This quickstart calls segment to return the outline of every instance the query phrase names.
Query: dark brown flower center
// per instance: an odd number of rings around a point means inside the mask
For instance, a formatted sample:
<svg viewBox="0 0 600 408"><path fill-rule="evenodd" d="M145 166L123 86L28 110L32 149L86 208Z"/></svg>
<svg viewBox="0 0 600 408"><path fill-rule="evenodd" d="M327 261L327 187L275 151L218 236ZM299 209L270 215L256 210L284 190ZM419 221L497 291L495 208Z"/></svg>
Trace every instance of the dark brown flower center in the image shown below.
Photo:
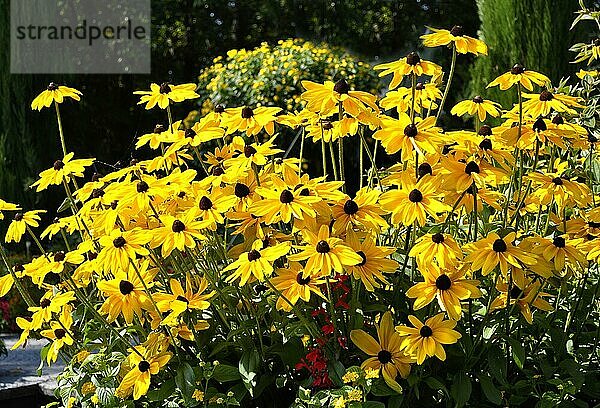
<svg viewBox="0 0 600 408"><path fill-rule="evenodd" d="M423 83L419 82L418 82L415 87L415 89L420 91L424 89L425 89L425 85Z"/></svg>
<svg viewBox="0 0 600 408"><path fill-rule="evenodd" d="M346 94L350 91L350 87L348 83L343 79L341 79L335 83L333 90L338 93L342 94Z"/></svg>
<svg viewBox="0 0 600 408"><path fill-rule="evenodd" d="M464 34L464 30L462 26L460 25L456 25L450 30L450 34L454 36L461 36Z"/></svg>
<svg viewBox="0 0 600 408"><path fill-rule="evenodd" d="M249 187L245 184L241 183L236 183L234 190L235 195L239 198L243 198L249 195L250 191Z"/></svg>
<svg viewBox="0 0 600 408"><path fill-rule="evenodd" d="M316 250L317 252L322 254L330 252L330 247L327 241L323 240L320 240L316 245Z"/></svg>
<svg viewBox="0 0 600 408"><path fill-rule="evenodd" d="M486 138L480 142L479 147L483 150L492 150L493 147L492 142L490 139Z"/></svg>
<svg viewBox="0 0 600 408"><path fill-rule="evenodd" d="M173 224L172 225L172 231L176 233L179 233L185 231L186 228L183 222L179 220L174 220Z"/></svg>
<svg viewBox="0 0 600 408"><path fill-rule="evenodd" d="M51 301L50 300L45 298L40 301L40 307L42 308L46 308L50 306L51 305Z"/></svg>
<svg viewBox="0 0 600 408"><path fill-rule="evenodd" d="M413 124L410 124L406 126L404 130L404 134L405 136L413 138L417 136L418 134L418 130L417 126Z"/></svg>
<svg viewBox="0 0 600 408"><path fill-rule="evenodd" d="M160 85L160 90L158 91L162 94L166 94L172 91L172 90L168 82L165 82Z"/></svg>
<svg viewBox="0 0 600 408"><path fill-rule="evenodd" d="M177 296L176 300L186 303L189 303L188 299L185 297L181 295Z"/></svg>
<svg viewBox="0 0 600 408"><path fill-rule="evenodd" d="M223 105L219 104L215 106L214 111L216 113L223 113L225 111L225 107Z"/></svg>
<svg viewBox="0 0 600 408"><path fill-rule="evenodd" d="M119 284L119 289L122 294L123 295L127 295L134 291L134 285L130 282L126 280L121 280Z"/></svg>
<svg viewBox="0 0 600 408"><path fill-rule="evenodd" d="M420 330L419 333L421 337L426 337L424 338L430 337L433 333L432 329L428 326L427 325L423 325Z"/></svg>
<svg viewBox="0 0 600 408"><path fill-rule="evenodd" d="M304 276L303 278L303 273L301 272L297 275L296 279L297 283L301 285L307 285L309 282L310 284L310 276L305 278Z"/></svg>
<svg viewBox="0 0 600 408"><path fill-rule="evenodd" d="M411 202L416 203L420 202L423 200L423 196L421 192L419 190L415 189L409 193L408 197Z"/></svg>
<svg viewBox="0 0 600 408"><path fill-rule="evenodd" d="M22 213L19 212L14 215L14 221L22 221L24 216L23 213Z"/></svg>
<svg viewBox="0 0 600 408"><path fill-rule="evenodd" d="M54 257L54 261L57 262L62 262L65 258L65 253L63 251L59 251L55 253Z"/></svg>
<svg viewBox="0 0 600 408"><path fill-rule="evenodd" d="M250 118L254 116L253 110L252 109L248 107L244 107L241 112L241 116L246 119Z"/></svg>
<svg viewBox="0 0 600 408"><path fill-rule="evenodd" d="M511 70L511 74L515 75L522 74L524 73L525 69L523 65L519 64L515 64L512 68Z"/></svg>
<svg viewBox="0 0 600 408"><path fill-rule="evenodd" d="M420 63L420 61L421 61L419 56L416 52L412 52L408 54L406 58L406 63L409 65L414 66Z"/></svg>
<svg viewBox="0 0 600 408"><path fill-rule="evenodd" d="M249 158L254 155L257 151L255 148L249 145L248 145L244 147L244 153L245 157Z"/></svg>
<svg viewBox="0 0 600 408"><path fill-rule="evenodd" d="M144 193L148 191L149 189L149 185L144 181L140 181L139 183L138 181L136 188L138 193Z"/></svg>
<svg viewBox="0 0 600 408"><path fill-rule="evenodd" d="M213 176L219 176L224 174L224 169L221 167L218 166L213 168L211 173L212 173Z"/></svg>
<svg viewBox="0 0 600 408"><path fill-rule="evenodd" d="M523 293L522 289L515 285L513 285L510 291L510 298L513 299L518 299L522 297Z"/></svg>
<svg viewBox="0 0 600 408"><path fill-rule="evenodd" d="M439 244L444 242L444 235L441 233L436 233L432 235L431 239L433 243Z"/></svg>
<svg viewBox="0 0 600 408"><path fill-rule="evenodd" d="M452 282L450 278L445 274L441 274L436 280L435 283L436 287L440 290L445 291L451 288Z"/></svg>
<svg viewBox="0 0 600 408"><path fill-rule="evenodd" d="M559 186L563 185L563 181L561 177L556 177L552 179L552 181L555 185Z"/></svg>
<svg viewBox="0 0 600 408"><path fill-rule="evenodd" d="M478 134L481 136L491 136L492 134L492 128L488 125L483 124L479 129Z"/></svg>
<svg viewBox="0 0 600 408"><path fill-rule="evenodd" d="M362 251L358 251L356 252L362 259L360 263L355 266L364 266L367 262L367 258L364 252Z"/></svg>
<svg viewBox="0 0 600 408"><path fill-rule="evenodd" d="M252 249L248 254L248 260L251 262L257 260L261 258L261 256L260 252L254 249Z"/></svg>
<svg viewBox="0 0 600 408"><path fill-rule="evenodd" d="M564 120L562 116L558 113L556 113L552 118L552 123L556 125L559 125L564 124Z"/></svg>
<svg viewBox="0 0 600 408"><path fill-rule="evenodd" d="M496 239L494 242L492 247L493 251L497 252L499 253L504 252L507 250L507 246L504 240L502 239Z"/></svg>
<svg viewBox="0 0 600 408"><path fill-rule="evenodd" d="M94 199L100 198L100 197L104 196L105 193L104 190L100 189L94 189L92 192L91 197Z"/></svg>
<svg viewBox="0 0 600 408"><path fill-rule="evenodd" d="M422 163L421 163L418 168L418 172L419 178L423 177L426 175L432 175L432 168L430 164L426 162Z"/></svg>
<svg viewBox="0 0 600 408"><path fill-rule="evenodd" d="M544 120L541 117L537 119L532 126L532 129L537 132L542 132L547 130L547 126Z"/></svg>
<svg viewBox="0 0 600 408"><path fill-rule="evenodd" d="M322 128L325 130L329 130L333 129L333 124L329 121L322 121Z"/></svg>
<svg viewBox="0 0 600 408"><path fill-rule="evenodd" d="M143 373L148 371L150 368L150 364L148 361L144 360L142 360L138 365L138 367L139 371Z"/></svg>
<svg viewBox="0 0 600 408"><path fill-rule="evenodd" d="M187 138L192 138L197 135L196 131L190 128L189 128L185 130L184 135Z"/></svg>
<svg viewBox="0 0 600 408"><path fill-rule="evenodd" d="M475 103L476 103L480 104L484 102L484 101L483 97L482 97L478 95L474 97L473 97L472 101Z"/></svg>
<svg viewBox="0 0 600 408"><path fill-rule="evenodd" d="M115 248L122 248L124 245L125 247L126 242L125 238L121 236L119 236L113 240L113 244Z"/></svg>
<svg viewBox="0 0 600 408"><path fill-rule="evenodd" d="M473 173L480 173L480 169L477 163L473 161L471 161L465 166L465 170L464 170L466 174L470 175Z"/></svg>
<svg viewBox="0 0 600 408"><path fill-rule="evenodd" d="M391 362L392 360L392 355L389 351L385 350L381 350L380 352L379 350L377 357L380 363L382 364L386 364Z"/></svg>
<svg viewBox="0 0 600 408"><path fill-rule="evenodd" d="M56 160L53 165L54 170L61 170L64 166L64 162L63 164L62 160Z"/></svg>
<svg viewBox="0 0 600 408"><path fill-rule="evenodd" d="M199 204L199 208L204 211L206 211L212 208L213 207L213 203L212 202L208 197L204 196L200 199Z"/></svg>
<svg viewBox="0 0 600 408"><path fill-rule="evenodd" d="M287 190L283 190L280 195L280 202L284 204L288 204L292 202L294 199L294 197L291 191L286 189Z"/></svg>
<svg viewBox="0 0 600 408"><path fill-rule="evenodd" d="M554 247L555 246L559 248L563 248L566 246L566 242L564 238L559 236L555 237L553 240Z"/></svg>
<svg viewBox="0 0 600 408"><path fill-rule="evenodd" d="M542 101L549 101L553 99L554 98L552 93L547 90L543 90L540 94L539 96L539 100Z"/></svg>
<svg viewBox="0 0 600 408"><path fill-rule="evenodd" d="M53 82L50 82L48 86L47 85L47 90L52 91L58 90L59 87L60 86Z"/></svg>
<svg viewBox="0 0 600 408"><path fill-rule="evenodd" d="M357 213L359 210L359 208L356 202L350 199L345 202L345 203L343 207L344 212L349 215L353 215Z"/></svg>
<svg viewBox="0 0 600 408"><path fill-rule="evenodd" d="M163 124L156 124L154 129L153 132L153 133L158 134L165 132L167 129Z"/></svg>
<svg viewBox="0 0 600 408"><path fill-rule="evenodd" d="M66 333L66 332L64 329L60 328L54 330L54 334L57 339L61 339L65 337Z"/></svg>

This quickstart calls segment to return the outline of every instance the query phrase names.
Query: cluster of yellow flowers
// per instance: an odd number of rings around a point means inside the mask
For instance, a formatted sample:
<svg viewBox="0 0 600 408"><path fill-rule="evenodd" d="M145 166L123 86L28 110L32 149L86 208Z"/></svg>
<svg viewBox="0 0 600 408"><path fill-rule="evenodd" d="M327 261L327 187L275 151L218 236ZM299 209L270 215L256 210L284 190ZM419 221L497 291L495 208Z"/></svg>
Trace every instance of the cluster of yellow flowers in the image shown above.
<svg viewBox="0 0 600 408"><path fill-rule="evenodd" d="M67 151L33 184L39 192L55 185L64 187L71 215L60 218L40 234L43 239L63 238L65 251L48 252L35 233L44 210L22 211L17 205L0 201L0 210L14 212L5 242L18 242L28 233L43 253L25 265L8 266L10 274L0 277L0 296L26 278L47 291L36 303L23 291L31 316L17 319L23 331L18 347L35 331L52 341L46 360L53 363L61 352L69 356L97 349L96 336L81 340L86 317L106 324L106 335L129 353L122 363L116 397L140 399L149 391L152 378L167 367L204 355L198 337L212 325L224 332L247 327L242 322L255 319L253 302L264 302L273 312L300 322L302 334L315 341L323 336L306 314L323 303L333 324L333 343L346 336L369 357L361 365L372 378L381 375L391 389L401 390L397 377L407 378L414 364L422 365L430 356L446 360L446 347L463 336L457 327L466 312L464 305L487 295L480 305L486 316L496 310L519 309L528 323L533 323L533 309L553 310L547 299L559 290L552 282L573 280L600 258L600 216L588 171L597 140L573 120L582 106L580 98L555 91L547 77L517 64L488 85L517 90L518 102L507 109L479 95L453 106L452 114L475 116L475 129L445 132L436 124L444 106L458 54L487 54L486 45L456 27L423 36L425 46L450 46L454 59L447 81L441 67L412 52L400 60L374 67L383 75L393 75L389 91L380 101L375 94L352 89L356 73L340 60L338 74L347 77L334 82L302 81L304 108L295 114L277 107L249 106L214 109L189 128L171 118L171 104L198 97L194 85L151 84L151 90L138 92L147 109L157 106L167 111L169 122L138 138L137 147L155 150L155 158L139 161L105 175L96 174L80 187L78 183L94 159L77 159ZM338 308L330 286L347 276L357 300L363 287L372 299L382 299L383 293L400 290L402 279L412 285L404 295L414 300L412 311L395 309L393 305L364 327L350 326L358 308ZM312 177L300 170L305 139L322 144L322 176ZM56 106L68 97L79 100L79 91L53 84L32 102L32 108ZM276 145L277 128L284 126L300 130L300 158L287 157ZM303 68L286 52L270 55L260 70L265 75L276 64L297 82ZM354 195L346 194L345 163L351 155L360 159L359 189ZM217 72L226 73L229 65L249 60L252 53L269 53L266 45L255 51L233 51ZM262 349L262 334L284 329L281 318L265 329L257 318L255 328ZM377 166L379 148L400 160L388 169ZM335 402L338 407L365 397L359 387ZM307 43L286 42L280 48L301 47L316 55L326 52ZM271 293L256 301L250 287ZM489 126L485 121L502 115L500 126ZM206 390L194 389L194 399L206 398ZM218 78L208 85L213 91L224 83ZM404 324L394 325L401 313L408 317ZM81 399L93 398L88 385ZM354 382L358 377L349 374L343 381ZM435 301L424 315L418 312ZM377 339L367 332L375 327Z"/></svg>
<svg viewBox="0 0 600 408"><path fill-rule="evenodd" d="M199 78L199 91L203 105L201 114L205 114L217 104L226 105L235 101L254 106L274 104L290 111L301 109L302 103L300 96L302 91L300 80L340 77L345 78L361 89L376 92L379 82L367 63L361 61L338 48L299 39L279 40L275 47L264 42L258 47L251 50L230 50L225 58L219 56L213 60L214 64L201 72Z"/></svg>

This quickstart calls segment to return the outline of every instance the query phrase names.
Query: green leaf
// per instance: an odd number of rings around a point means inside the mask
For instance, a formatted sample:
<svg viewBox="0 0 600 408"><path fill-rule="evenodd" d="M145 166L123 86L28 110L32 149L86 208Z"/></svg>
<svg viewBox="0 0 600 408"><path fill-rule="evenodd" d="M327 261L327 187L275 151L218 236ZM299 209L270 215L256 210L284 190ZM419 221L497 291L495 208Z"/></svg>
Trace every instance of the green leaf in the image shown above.
<svg viewBox="0 0 600 408"><path fill-rule="evenodd" d="M525 351L521 343L515 339L509 338L509 342L511 346L513 359L519 368L522 369L525 361Z"/></svg>
<svg viewBox="0 0 600 408"><path fill-rule="evenodd" d="M250 393L251 396L253 396L253 389L257 383L257 371L259 364L260 358L258 352L255 350L251 350L243 353L240 359L239 365L238 369L242 379L246 388Z"/></svg>
<svg viewBox="0 0 600 408"><path fill-rule="evenodd" d="M422 380L431 388L431 389L437 391L437 390L441 390L446 394L448 394L448 391L446 387L441 381L434 377L427 377Z"/></svg>
<svg viewBox="0 0 600 408"><path fill-rule="evenodd" d="M459 407L463 406L469 399L471 394L472 388L471 381L464 372L460 372L453 377L453 383L451 387L451 394L457 405Z"/></svg>
<svg viewBox="0 0 600 408"><path fill-rule="evenodd" d="M184 363L178 367L175 379L175 383L186 401L190 400L195 390L195 374L192 368L189 363Z"/></svg>
<svg viewBox="0 0 600 408"><path fill-rule="evenodd" d="M489 376L481 373L478 377L482 390L486 397L489 401L496 405L500 405L502 402L502 395L500 391L494 385L492 380Z"/></svg>
<svg viewBox="0 0 600 408"><path fill-rule="evenodd" d="M232 366L224 364L220 364L215 367L213 374L213 378L217 381L222 383L226 382L239 380L241 377L238 369Z"/></svg>
<svg viewBox="0 0 600 408"><path fill-rule="evenodd" d="M159 389L153 389L148 392L147 397L150 401L163 401L173 394L175 390L175 380L172 378L163 383Z"/></svg>
<svg viewBox="0 0 600 408"><path fill-rule="evenodd" d="M362 403L362 408L383 408L387 407L381 402L373 401L370 401Z"/></svg>
<svg viewBox="0 0 600 408"><path fill-rule="evenodd" d="M506 361L504 353L498 346L492 346L488 353L488 365L491 373L497 381L503 384L507 384L506 375Z"/></svg>

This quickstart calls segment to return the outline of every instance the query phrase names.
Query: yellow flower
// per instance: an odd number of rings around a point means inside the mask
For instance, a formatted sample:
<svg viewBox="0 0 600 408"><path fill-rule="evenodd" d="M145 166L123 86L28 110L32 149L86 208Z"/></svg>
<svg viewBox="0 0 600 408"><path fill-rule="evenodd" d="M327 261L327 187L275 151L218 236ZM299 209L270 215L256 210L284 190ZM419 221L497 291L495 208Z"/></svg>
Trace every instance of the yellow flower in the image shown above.
<svg viewBox="0 0 600 408"><path fill-rule="evenodd" d="M393 154L401 150L401 155L402 161L407 161L414 157L415 150L422 156L426 153L434 154L441 143L441 129L435 126L436 118L432 116L423 119L417 118L414 124L406 113L400 112L398 119L387 117L382 117L382 128L373 134L373 138L381 141L383 146L388 154Z"/></svg>
<svg viewBox="0 0 600 408"><path fill-rule="evenodd" d="M72 307L65 305L59 318L58 322L54 321L50 323L51 328L48 330L42 330L39 334L53 341L52 342L48 350L46 360L48 365L56 361L60 350L65 345L73 345L74 340L71 336L70 330L73 323L72 311Z"/></svg>
<svg viewBox="0 0 600 408"><path fill-rule="evenodd" d="M142 104L146 103L145 109L149 110L158 104L161 109L166 109L169 105L170 102L180 102L184 100L196 98L200 96L195 92L197 85L192 83L177 85L172 85L168 83L162 83L160 86L153 82L150 87L150 91L135 91L133 94L142 95L138 104Z"/></svg>
<svg viewBox="0 0 600 408"><path fill-rule="evenodd" d="M192 209L177 217L166 215L161 216L162 226L153 230L150 244L152 248L161 247L161 253L163 257L168 257L175 248L182 252L187 248L195 248L197 240L201 241L207 238L199 231L207 226L212 222L208 221L197 221L196 218L198 214L198 210Z"/></svg>
<svg viewBox="0 0 600 408"><path fill-rule="evenodd" d="M81 92L73 88L55 84L53 81L48 86L46 90L42 91L31 103L31 109L41 111L42 108L49 107L53 102L62 103L65 98L71 98L79 102L81 93Z"/></svg>
<svg viewBox="0 0 600 408"><path fill-rule="evenodd" d="M291 243L287 242L280 243L270 247L263 248L263 241L257 239L253 244L251 250L240 255L238 259L226 267L222 272L235 271L225 281L232 282L239 278L240 279L239 286L244 286L252 277L262 282L271 275L274 269L273 264L277 259L287 254L291 248Z"/></svg>
<svg viewBox="0 0 600 408"><path fill-rule="evenodd" d="M307 101L307 109L326 117L338 112L341 103L343 111L348 113L356 118L362 111L370 109L378 111L376 104L376 96L370 94L366 92L350 90L350 85L343 79L341 79L335 83L331 81L325 81L323 85L310 81L302 81L302 85L306 90L302 95L302 99Z"/></svg>
<svg viewBox="0 0 600 408"><path fill-rule="evenodd" d="M362 257L350 248L339 238L330 237L329 227L326 225L322 225L319 230L317 235L311 231L306 229L302 231L302 236L307 245L299 246L302 252L289 256L289 260L296 261L307 260L304 270L304 277L313 276L329 276L333 270L339 273L343 273L344 266L357 265L363 261Z"/></svg>
<svg viewBox="0 0 600 408"><path fill-rule="evenodd" d="M276 270L277 276L271 279L271 283L283 295L278 297L276 304L278 310L290 311L299 299L309 303L311 292L325 300L327 300L317 285L323 285L327 281L320 279L314 279L310 276L304 277L301 264L297 262L290 262L289 268L281 268Z"/></svg>
<svg viewBox="0 0 600 408"><path fill-rule="evenodd" d="M584 106L577 102L582 99L577 97L558 93L553 93L545 89L539 94L532 94L524 93L522 98L529 99L523 103L523 113L532 117L535 118L548 115L552 110L556 112L565 112L574 116L577 112L573 107L580 108L584 108Z"/></svg>
<svg viewBox="0 0 600 408"><path fill-rule="evenodd" d="M52 168L43 171L39 174L40 179L30 186L32 187L36 187L36 191L39 192L45 190L50 185L59 185L69 181L71 177L82 177L86 167L91 166L96 159L80 159L72 160L74 156L74 153L69 153L62 159L56 160Z"/></svg>
<svg viewBox="0 0 600 408"><path fill-rule="evenodd" d="M334 219L333 230L340 233L344 232L350 227L362 227L369 230L380 231L388 227L387 222L380 216L386 213L378 203L380 191L375 189L371 189L364 187L357 192L354 199L347 196L338 202L332 207L333 219Z"/></svg>
<svg viewBox="0 0 600 408"><path fill-rule="evenodd" d="M16 213L6 232L5 241L6 243L15 242L19 242L26 231L27 226L34 227L38 227L41 219L39 215L46 212L45 210L33 210L23 213Z"/></svg>
<svg viewBox="0 0 600 408"><path fill-rule="evenodd" d="M409 252L409 256L415 257L419 266L426 269L432 266L435 261L440 267L445 268L456 264L462 257L462 251L454 239L451 235L438 232L434 234L426 234L419 238Z"/></svg>
<svg viewBox="0 0 600 408"><path fill-rule="evenodd" d="M423 41L423 45L427 47L434 47L447 45L453 42L457 52L462 54L471 53L478 55L480 54L487 55L487 46L483 41L464 35L464 27L456 25L451 30L439 29L428 27L434 33L423 35L420 37Z"/></svg>
<svg viewBox="0 0 600 408"><path fill-rule="evenodd" d="M58 293L54 294L52 291L48 291L41 298L38 306L32 306L27 309L33 313L31 323L30 330L36 330L41 328L42 324L50 321L53 314L60 313L63 307L68 303L75 300L74 292L70 291L63 293Z"/></svg>
<svg viewBox="0 0 600 408"><path fill-rule="evenodd" d="M595 78L599 75L600 71L598 70L586 70L580 69L580 71L576 73L577 77L584 80L585 76L590 76L591 78Z"/></svg>
<svg viewBox="0 0 600 408"><path fill-rule="evenodd" d="M98 256L98 261L104 271L115 272L119 270L127 271L129 268L129 263L135 260L138 254L144 256L149 254L149 250L143 246L151 240L151 233L147 230L143 230L139 228L128 231L122 231L115 229L108 235L102 236L99 241L100 245L103 247Z"/></svg>
<svg viewBox="0 0 600 408"><path fill-rule="evenodd" d="M487 87L499 86L501 90L506 90L518 83L522 85L526 89L530 91L533 90L533 83L534 83L540 86L547 86L550 82L549 78L542 74L532 71L527 70L520 64L515 64L511 70L501 75L491 82Z"/></svg>
<svg viewBox="0 0 600 408"><path fill-rule="evenodd" d="M17 204L13 204L0 199L0 220L4 220L4 215L1 211L17 211L21 209Z"/></svg>
<svg viewBox="0 0 600 408"><path fill-rule="evenodd" d="M418 76L424 75L433 76L441 74L442 68L438 65L428 61L422 60L416 52L411 52L411 53L397 61L376 65L374 69L383 71L378 75L382 77L390 74L394 74L392 80L389 86L390 90L396 89L406 75L411 74Z"/></svg>
<svg viewBox="0 0 600 408"><path fill-rule="evenodd" d="M466 114L473 116L477 114L478 119L482 122L485 121L487 113L488 114L493 117L498 117L500 114L501 105L493 101L484 99L478 95L470 100L465 100L458 103L451 109L451 114L458 116Z"/></svg>
<svg viewBox="0 0 600 408"><path fill-rule="evenodd" d="M453 330L457 323L455 320L443 320L444 312L427 319L424 325L419 319L412 315L407 317L414 327L409 327L404 325L396 326L395 330L402 336L406 336L402 341L401 347L405 349L407 353L416 354L417 364L422 364L426 358L435 356L444 362L446 358L446 353L442 345L447 344L454 344L463 336L458 332Z"/></svg>
<svg viewBox="0 0 600 408"><path fill-rule="evenodd" d="M393 224L402 224L406 226L412 225L415 221L420 225L424 225L428 214L435 218L437 214L449 211L451 207L437 200L439 193L436 185L424 178L415 184L414 182L406 183L401 189L389 190L381 195L380 200L383 209L392 212L391 220Z"/></svg>
<svg viewBox="0 0 600 408"><path fill-rule="evenodd" d="M384 378L387 382L391 380L394 381L398 374L403 378L407 378L410 373L411 368L410 364L416 360L408 354L405 354L401 347L402 339L394 330L391 314L389 311L383 314L377 328L378 341L362 330L352 330L349 337L356 346L370 357L361 364L361 369L365 370L370 369L375 370L382 373Z"/></svg>
<svg viewBox="0 0 600 408"><path fill-rule="evenodd" d="M171 312L162 320L161 324L172 326L176 326L178 323L177 317L188 310L204 310L210 307L208 300L214 296L214 291L204 294L203 292L207 289L208 285L207 281L200 277L200 281L197 290L194 291L190 280L186 278L186 287L185 292L179 280L171 279L169 284L172 294L160 293L155 294L153 297L157 303L158 308L162 313L169 311Z"/></svg>
<svg viewBox="0 0 600 408"><path fill-rule="evenodd" d="M225 134L228 135L237 131L244 132L249 136L258 134L263 129L270 135L274 135L274 124L276 120L276 115L283 109L276 107L260 107L252 108L245 106L246 107L230 108L226 109L221 122L221 126L227 129Z"/></svg>
<svg viewBox="0 0 600 408"><path fill-rule="evenodd" d="M501 238L497 233L491 233L486 237L476 242L467 244L465 248L468 254L464 262L470 262L472 270L476 270L481 269L483 275L487 275L499 264L502 275L507 276L509 265L517 268L521 268L521 263L528 265L533 265L537 262L536 257L530 254L513 244L516 237L516 233L512 232Z"/></svg>
<svg viewBox="0 0 600 408"><path fill-rule="evenodd" d="M128 365L132 368L124 377L116 391L117 395L124 396L129 395L133 390L133 399L137 400L148 392L151 380L151 375L157 375L160 369L168 363L172 356L170 352L162 352L157 354L153 354L148 351L142 346L136 346L137 353L132 351L128 358Z"/></svg>
<svg viewBox="0 0 600 408"><path fill-rule="evenodd" d="M425 270L421 269L421 273L425 280L424 282L417 283L406 292L406 296L410 298L416 298L412 309L418 310L429 304L436 298L441 309L446 311L451 319L460 320L462 313L461 301L467 299L480 297L481 293L477 287L481 283L477 280L465 279L465 274L468 272L466 267L458 268L443 269L433 266Z"/></svg>

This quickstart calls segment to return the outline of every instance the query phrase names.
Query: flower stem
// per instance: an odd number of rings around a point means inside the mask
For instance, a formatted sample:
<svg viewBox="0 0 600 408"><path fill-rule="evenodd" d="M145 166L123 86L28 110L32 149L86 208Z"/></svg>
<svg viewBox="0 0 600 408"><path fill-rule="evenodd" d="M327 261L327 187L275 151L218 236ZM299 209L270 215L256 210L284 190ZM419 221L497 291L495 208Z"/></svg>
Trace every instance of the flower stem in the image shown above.
<svg viewBox="0 0 600 408"><path fill-rule="evenodd" d="M59 131L60 140L63 153L63 156L66 156L67 154L65 139L64 134L61 117L59 108L59 104L55 101L54 102L56 112Z"/></svg>
<svg viewBox="0 0 600 408"><path fill-rule="evenodd" d="M457 54L456 45L453 44L453 51L451 65L447 83L444 92L442 99L440 103L436 117L436 124L439 119L448 95L450 86L454 75Z"/></svg>

